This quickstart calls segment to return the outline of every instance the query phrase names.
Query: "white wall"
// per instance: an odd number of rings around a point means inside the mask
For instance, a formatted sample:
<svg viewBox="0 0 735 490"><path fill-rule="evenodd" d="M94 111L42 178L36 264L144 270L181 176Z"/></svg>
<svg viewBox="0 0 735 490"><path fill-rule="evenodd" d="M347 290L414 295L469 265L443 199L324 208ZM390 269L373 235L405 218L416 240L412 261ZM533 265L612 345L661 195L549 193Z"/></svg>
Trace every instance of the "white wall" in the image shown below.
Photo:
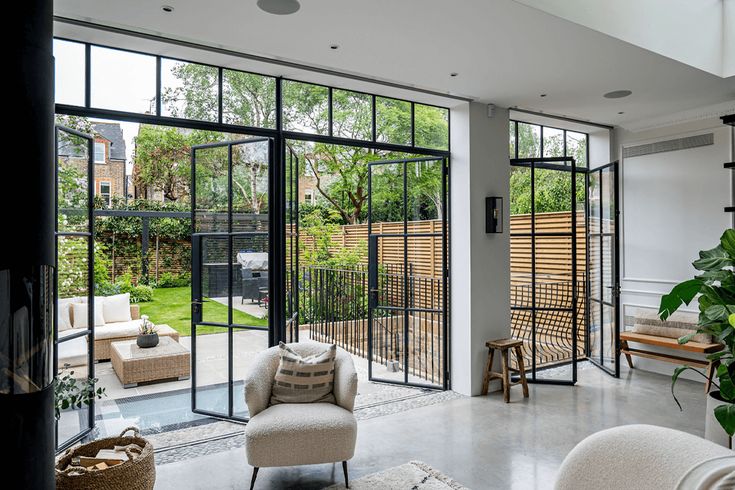
<svg viewBox="0 0 735 490"><path fill-rule="evenodd" d="M658 307L661 294L667 293L677 283L692 277L696 273L691 264L699 250L714 247L723 231L731 225L732 216L723 211L723 207L730 204L732 175L723 168L723 163L732 159L732 129L723 125L718 117L691 123L639 132L616 130L617 149L621 156L623 147L707 133L714 133L714 145L684 150L621 159L621 191L622 223L621 278L623 315L627 309L639 306ZM672 364L634 357L636 367L668 374L672 372ZM685 310L696 311L696 304Z"/></svg>
<svg viewBox="0 0 735 490"><path fill-rule="evenodd" d="M510 289L509 210L508 110L497 108L493 118L488 118L486 105L477 103L467 103L451 110L451 206L450 221L451 243L450 267L451 273L451 368L452 389L467 396L480 394L486 352L485 341L510 336ZM486 196L501 196L504 202L504 234L485 234L485 200ZM498 389L497 383L491 389Z"/></svg>

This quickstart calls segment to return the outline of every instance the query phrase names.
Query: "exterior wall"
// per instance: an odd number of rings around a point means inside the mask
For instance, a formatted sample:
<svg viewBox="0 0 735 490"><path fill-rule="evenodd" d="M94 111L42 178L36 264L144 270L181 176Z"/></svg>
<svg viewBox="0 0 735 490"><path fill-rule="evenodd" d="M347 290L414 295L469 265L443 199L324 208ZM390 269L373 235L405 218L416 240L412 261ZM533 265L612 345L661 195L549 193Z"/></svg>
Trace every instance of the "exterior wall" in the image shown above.
<svg viewBox="0 0 735 490"><path fill-rule="evenodd" d="M111 197L116 197L125 198L125 192L126 168L124 160L111 159L109 149L109 141L99 136L95 138L95 143L100 142L106 144L105 163L94 163L95 194L100 196L100 182L110 182L110 193ZM80 157L68 157L68 164L77 168L82 172L86 173L87 163L87 159Z"/></svg>

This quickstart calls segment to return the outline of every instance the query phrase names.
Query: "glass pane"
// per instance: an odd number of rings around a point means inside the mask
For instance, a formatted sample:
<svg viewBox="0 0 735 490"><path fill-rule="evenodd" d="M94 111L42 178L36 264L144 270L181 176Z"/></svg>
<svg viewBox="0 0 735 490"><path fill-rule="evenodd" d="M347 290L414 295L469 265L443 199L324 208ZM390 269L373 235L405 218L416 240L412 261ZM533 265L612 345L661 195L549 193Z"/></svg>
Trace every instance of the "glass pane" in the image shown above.
<svg viewBox="0 0 735 490"><path fill-rule="evenodd" d="M563 130L547 127L543 127L543 157L564 157L564 134Z"/></svg>
<svg viewBox="0 0 735 490"><path fill-rule="evenodd" d="M536 368L539 369L569 362L573 359L572 338L573 328L572 313L567 311L537 311L535 316L536 336ZM571 370L564 369L558 372L554 370L537 372L537 377L544 379L554 378L571 379Z"/></svg>
<svg viewBox="0 0 735 490"><path fill-rule="evenodd" d="M406 240L407 252L409 285L408 308L414 308L438 310L443 309L443 291L442 284L443 270L441 254L443 239L441 235L435 236L412 236ZM386 245L394 245L400 257L402 251L400 242L388 243L383 240L384 252Z"/></svg>
<svg viewBox="0 0 735 490"><path fill-rule="evenodd" d="M194 368L196 375L196 383L194 387L196 395L195 409L208 411L228 416L229 412L228 365L229 360L228 349L228 327L194 326L196 330L196 352Z"/></svg>
<svg viewBox="0 0 735 490"><path fill-rule="evenodd" d="M145 55L114 49L92 46L91 51L91 107L139 113L155 113L156 85L156 60L154 56Z"/></svg>
<svg viewBox="0 0 735 490"><path fill-rule="evenodd" d="M214 67L163 58L161 62L161 115L166 116L209 121L217 121L218 105L218 69Z"/></svg>
<svg viewBox="0 0 735 490"><path fill-rule="evenodd" d="M612 303L613 299L613 294L612 274L614 257L613 256L613 240L611 236L602 236L602 257L603 265L602 272L603 302Z"/></svg>
<svg viewBox="0 0 735 490"><path fill-rule="evenodd" d="M589 267L589 294L591 298L600 300L602 298L601 271L602 264L601 249L601 243L599 235L597 236L590 236L589 241L589 258L590 262Z"/></svg>
<svg viewBox="0 0 735 490"><path fill-rule="evenodd" d="M88 261L89 237L83 236L59 236L57 242L58 278L58 295L59 299L77 297L86 297L88 294ZM74 327L74 321L72 317L70 326Z"/></svg>
<svg viewBox="0 0 735 490"><path fill-rule="evenodd" d="M596 361L600 361L602 337L603 334L602 329L602 315L601 304L597 301L590 301L589 332L590 332L589 337L590 357Z"/></svg>
<svg viewBox="0 0 735 490"><path fill-rule="evenodd" d="M566 134L567 156L573 157L577 166L587 167L587 136L586 134L567 131Z"/></svg>
<svg viewBox="0 0 735 490"><path fill-rule="evenodd" d="M58 378L75 382L78 389L88 379L88 344L88 335L64 341L63 338L76 332L72 328L60 333L57 347L58 359ZM81 432L90 428L89 409L85 404L80 407L71 407L61 410L61 416L57 423L58 431L58 443L61 445Z"/></svg>
<svg viewBox="0 0 735 490"><path fill-rule="evenodd" d="M404 218L403 175L403 163L399 164L392 164L376 165L371 167L371 199L372 211L371 218L373 223L384 222L402 222ZM402 229L397 232L402 232Z"/></svg>
<svg viewBox="0 0 735 490"><path fill-rule="evenodd" d="M374 309L372 313L372 374L374 378L401 382L405 380L404 331L404 313L400 311L379 309Z"/></svg>
<svg viewBox="0 0 735 490"><path fill-rule="evenodd" d="M196 183L195 192L195 205L196 232L228 231L228 149L226 145L221 147L205 148L195 150Z"/></svg>
<svg viewBox="0 0 735 490"><path fill-rule="evenodd" d="M228 237L207 237L201 238L201 289L203 302L202 311L202 319L205 322L229 324L228 311L228 298L229 294L228 281Z"/></svg>
<svg viewBox="0 0 735 490"><path fill-rule="evenodd" d="M333 135L340 137L363 140L372 140L372 97L366 94L342 90L334 89L332 97L333 109Z"/></svg>
<svg viewBox="0 0 735 490"><path fill-rule="evenodd" d="M516 121L509 121L509 158L516 158L516 138L515 129Z"/></svg>
<svg viewBox="0 0 735 490"><path fill-rule="evenodd" d="M57 171L58 177L57 187L58 191L58 232L89 232L88 213L88 193L89 140L60 130L57 131L58 139L58 167Z"/></svg>
<svg viewBox="0 0 735 490"><path fill-rule="evenodd" d="M530 232L530 216L527 218L514 218L515 215L527 215L531 213L531 172L530 168L513 166L510 171L510 203L511 225L511 232ZM520 229L526 227L527 225L527 229ZM514 228L519 226L519 229Z"/></svg>
<svg viewBox="0 0 735 490"><path fill-rule="evenodd" d="M414 104L415 146L423 148L427 148L444 150L448 149L449 139L449 110L447 109L419 104Z"/></svg>
<svg viewBox="0 0 735 490"><path fill-rule="evenodd" d="M553 308L572 308L572 239L568 237L536 236L535 243L536 303L536 307Z"/></svg>
<svg viewBox="0 0 735 490"><path fill-rule="evenodd" d="M223 74L223 113L222 118L224 123L256 127L275 128L275 117L276 105L275 82L274 78L238 71L224 69Z"/></svg>
<svg viewBox="0 0 735 490"><path fill-rule="evenodd" d="M518 128L518 139L517 143L518 149L518 158L532 158L540 156L540 126L519 122L517 126Z"/></svg>
<svg viewBox="0 0 735 490"><path fill-rule="evenodd" d="M534 201L536 216L536 222L535 231L540 232L571 232L572 186L572 173L567 171L535 168L535 197Z"/></svg>
<svg viewBox="0 0 735 490"><path fill-rule="evenodd" d="M283 96L283 124L285 130L326 135L328 131L328 87L292 81L284 80L282 84Z"/></svg>
<svg viewBox="0 0 735 490"><path fill-rule="evenodd" d="M602 231L606 233L610 233L615 231L614 222L614 204L615 200L614 189L614 176L611 170L607 169L601 170L601 201L600 203L602 215Z"/></svg>
<svg viewBox="0 0 735 490"><path fill-rule="evenodd" d="M412 162L407 162L406 166L407 178L406 186L408 194L408 221L425 222L429 220L442 220L444 198L443 193L443 161L438 161ZM428 223L424 227L431 231Z"/></svg>
<svg viewBox="0 0 735 490"><path fill-rule="evenodd" d="M257 231L263 228L267 228L268 203L269 145L267 141L232 145L232 190L233 232L242 231ZM254 224L254 220L263 223L260 225Z"/></svg>
<svg viewBox="0 0 735 490"><path fill-rule="evenodd" d="M376 97L376 129L378 141L396 144L411 145L411 103L407 101L380 97Z"/></svg>
<svg viewBox="0 0 735 490"><path fill-rule="evenodd" d="M233 329L233 413L234 417L248 418L249 414L245 403L244 380L248 373L252 363L258 353L268 348L268 335L267 331L241 329Z"/></svg>
<svg viewBox="0 0 735 490"><path fill-rule="evenodd" d="M442 367L443 363L443 314L440 310L435 312L419 311L408 311L408 331L407 335L408 347L409 373L408 382L437 385L442 385L443 381ZM431 287L430 281L425 278L415 278L413 282L422 284L414 287Z"/></svg>
<svg viewBox="0 0 735 490"><path fill-rule="evenodd" d="M233 237L233 256L231 261L232 265L233 283L232 299L233 309L233 324L249 326L267 326L268 307L270 302L269 283L268 240L267 231L266 233Z"/></svg>
<svg viewBox="0 0 735 490"><path fill-rule="evenodd" d="M53 44L53 51L55 62L55 102L58 104L66 104L80 106L85 106L85 48L84 44L54 39Z"/></svg>
<svg viewBox="0 0 735 490"><path fill-rule="evenodd" d="M602 363L608 367L614 369L615 361L615 357L614 353L616 353L614 335L614 316L612 307L603 305L602 332Z"/></svg>
<svg viewBox="0 0 735 490"><path fill-rule="evenodd" d="M601 189L600 172L593 172L589 174L589 192L588 190L589 200L588 204L589 210L589 233L600 233L602 229L601 224L602 211L601 208Z"/></svg>

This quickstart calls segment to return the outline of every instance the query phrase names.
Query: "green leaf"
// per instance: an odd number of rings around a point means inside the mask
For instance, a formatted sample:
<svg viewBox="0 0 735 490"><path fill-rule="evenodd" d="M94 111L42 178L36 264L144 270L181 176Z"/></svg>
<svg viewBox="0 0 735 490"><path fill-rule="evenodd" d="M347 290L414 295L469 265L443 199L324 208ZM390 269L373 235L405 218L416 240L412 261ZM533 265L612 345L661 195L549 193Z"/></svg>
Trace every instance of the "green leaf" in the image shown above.
<svg viewBox="0 0 735 490"><path fill-rule="evenodd" d="M707 318L714 321L724 321L728 318L729 312L725 305L712 305L706 309L704 313Z"/></svg>
<svg viewBox="0 0 735 490"><path fill-rule="evenodd" d="M731 258L735 258L735 229L730 228L723 233L720 240L720 245L723 250L727 252Z"/></svg>
<svg viewBox="0 0 735 490"><path fill-rule="evenodd" d="M730 325L735 327L735 313L731 313L728 318L728 323L729 321Z"/></svg>
<svg viewBox="0 0 735 490"><path fill-rule="evenodd" d="M702 281L698 279L692 279L683 282L675 286L670 293L662 296L659 311L659 315L662 320L665 320L679 308L683 304L688 305L700 291L703 285Z"/></svg>
<svg viewBox="0 0 735 490"><path fill-rule="evenodd" d="M735 404L729 403L716 407L714 410L715 417L727 434L731 437L735 434Z"/></svg>
<svg viewBox="0 0 735 490"><path fill-rule="evenodd" d="M725 349L715 353L709 354L705 357L709 360L716 360L720 359L724 356L729 355L731 354L729 350Z"/></svg>
<svg viewBox="0 0 735 490"><path fill-rule="evenodd" d="M678 344L682 345L687 343L696 335L696 331L695 333L688 334L680 337L677 339L678 343Z"/></svg>

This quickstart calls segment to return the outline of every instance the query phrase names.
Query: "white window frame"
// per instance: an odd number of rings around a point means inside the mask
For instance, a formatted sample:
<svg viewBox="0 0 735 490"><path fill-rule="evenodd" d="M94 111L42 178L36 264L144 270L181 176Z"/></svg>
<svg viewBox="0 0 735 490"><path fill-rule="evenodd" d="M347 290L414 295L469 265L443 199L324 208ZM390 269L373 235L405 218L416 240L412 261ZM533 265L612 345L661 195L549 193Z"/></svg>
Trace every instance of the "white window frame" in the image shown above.
<svg viewBox="0 0 735 490"><path fill-rule="evenodd" d="M106 206L110 208L112 195L111 188L111 181L107 180L99 180L99 194L102 199L106 201ZM108 188L107 196L105 198L105 194L103 191L103 185L106 185Z"/></svg>
<svg viewBox="0 0 735 490"><path fill-rule="evenodd" d="M106 163L106 152L107 154L106 148L106 144L103 142L95 141L94 144L94 163ZM102 148L102 158L100 161L98 158L98 149L101 144Z"/></svg>
<svg viewBox="0 0 735 490"><path fill-rule="evenodd" d="M304 194L304 202L313 205L315 204L315 193L310 189L305 189Z"/></svg>

